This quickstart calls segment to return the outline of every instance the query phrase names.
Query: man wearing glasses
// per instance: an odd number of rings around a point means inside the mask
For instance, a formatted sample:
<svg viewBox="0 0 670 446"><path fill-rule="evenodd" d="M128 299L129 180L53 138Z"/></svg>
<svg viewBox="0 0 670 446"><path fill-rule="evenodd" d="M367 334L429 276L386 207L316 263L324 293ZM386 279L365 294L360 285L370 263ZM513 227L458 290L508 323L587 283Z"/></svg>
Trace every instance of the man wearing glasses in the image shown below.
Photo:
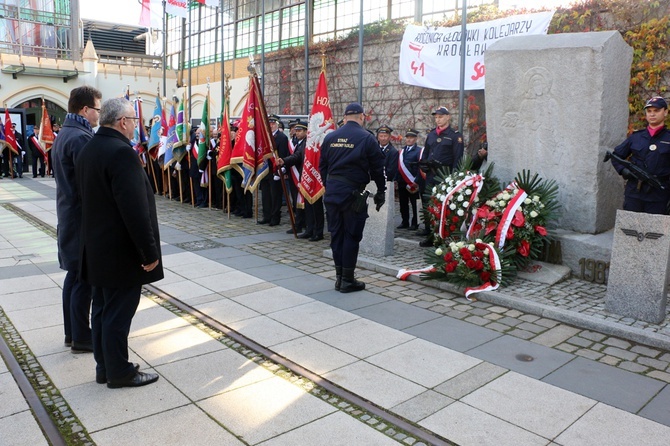
<svg viewBox="0 0 670 446"><path fill-rule="evenodd" d="M137 122L132 104L124 98L114 98L104 102L100 116L100 128L92 139L83 148L75 164L75 170L82 206L82 230L80 255L82 280L92 286L92 308L91 319L94 355L96 363L96 382L111 388L136 387L150 384L158 380L158 374L138 371L139 366L128 361L128 336L132 319L139 303L142 285L163 279L158 222L153 189L130 142Z"/></svg>
<svg viewBox="0 0 670 446"><path fill-rule="evenodd" d="M81 222L81 206L77 190L77 178L75 174L75 163L82 148L94 135L92 128L98 125L102 94L99 90L89 86L81 86L71 91L68 103L68 111L62 128L51 149L53 168L55 178L57 199L56 207L58 220L57 232L58 252L60 268L67 271L64 283L62 296L65 339L65 344L75 353L93 352L89 315L91 306L91 287L79 280L79 241Z"/></svg>

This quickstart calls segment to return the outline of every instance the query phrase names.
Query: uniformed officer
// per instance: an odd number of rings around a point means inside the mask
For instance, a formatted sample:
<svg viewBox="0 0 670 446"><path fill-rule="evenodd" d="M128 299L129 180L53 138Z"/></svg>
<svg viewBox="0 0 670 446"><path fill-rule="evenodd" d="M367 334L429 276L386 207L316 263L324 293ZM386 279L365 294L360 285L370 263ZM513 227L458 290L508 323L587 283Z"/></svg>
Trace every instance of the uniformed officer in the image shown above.
<svg viewBox="0 0 670 446"><path fill-rule="evenodd" d="M263 219L258 221L259 224L268 224L272 226L280 225L283 191L279 177L275 178L274 172L272 172L264 177L261 181L262 202L263 210ZM280 128L281 122L279 116L272 114L268 118L273 136L275 140L275 144L277 151L279 157L283 158L289 155L288 142L288 138ZM270 170L274 167L272 161L267 160Z"/></svg>
<svg viewBox="0 0 670 446"><path fill-rule="evenodd" d="M395 181L398 171L398 160L399 154L397 149L391 143L391 136L394 130L387 125L382 125L377 129L376 134L380 149L385 157L385 172L387 181Z"/></svg>
<svg viewBox="0 0 670 446"><path fill-rule="evenodd" d="M614 149L614 153L624 159L628 158L631 163L641 168L651 175L656 177L665 187L665 191L647 183L638 181L622 163L612 159L612 164L620 175L627 180L624 195L624 202L623 209L628 211L655 214L668 214L668 203L670 199L670 133L664 123L668 115L668 104L664 98L657 96L647 100L644 109L648 125L646 129L636 131L632 134L621 144Z"/></svg>
<svg viewBox="0 0 670 446"><path fill-rule="evenodd" d="M440 106L432 113L437 127L430 131L426 137L425 146L422 156L421 161L428 163L433 166L429 168L424 168L426 171L426 193L430 193L435 182L435 176L439 168L443 167L447 167L452 170L456 168L463 154L464 145L462 135L450 127L451 115L448 109L444 106ZM428 220L424 211L424 217L425 229L421 234L429 237L421 242L420 245L426 247L432 245L432 235L428 226Z"/></svg>
<svg viewBox="0 0 670 446"><path fill-rule="evenodd" d="M398 185L398 195L399 205L402 221L398 229L403 229L418 230L417 200L419 197L419 185L420 177L418 163L420 157L421 149L416 143L419 132L415 129L411 128L405 132L405 140L406 144L399 153L398 168L398 174L396 178ZM412 210L412 220L410 226L409 213L410 203Z"/></svg>
<svg viewBox="0 0 670 446"><path fill-rule="evenodd" d="M292 154L284 158L280 158L277 163L281 166L285 166L290 175L289 171L291 167L295 166L298 172L298 178L302 173L302 167L304 159L308 124L298 120L294 124L296 142L294 150ZM297 209L297 200L299 192L292 179L290 179L293 207L295 210L295 217L296 233L300 233L306 225L307 229L304 233L297 236L298 238L311 240L315 234L315 223L312 209L309 213L309 220L306 224L306 215L308 211L309 202L305 202L305 209ZM321 240L323 236L323 223L321 223ZM323 205L321 201L321 215L323 215ZM293 229L291 229L286 233L293 233Z"/></svg>
<svg viewBox="0 0 670 446"><path fill-rule="evenodd" d="M378 192L374 195L374 202L378 211L385 202L386 179L384 173L384 158L375 137L362 127L364 120L364 109L359 103L350 103L345 110L346 123L340 128L326 135L321 146L320 171L325 183L326 189L324 201L328 220L328 229L331 234L331 245L336 272L335 289L345 293L363 290L366 284L357 280L354 276L360 242L362 238L365 222L368 217L366 195L362 194L371 179L376 183Z"/></svg>

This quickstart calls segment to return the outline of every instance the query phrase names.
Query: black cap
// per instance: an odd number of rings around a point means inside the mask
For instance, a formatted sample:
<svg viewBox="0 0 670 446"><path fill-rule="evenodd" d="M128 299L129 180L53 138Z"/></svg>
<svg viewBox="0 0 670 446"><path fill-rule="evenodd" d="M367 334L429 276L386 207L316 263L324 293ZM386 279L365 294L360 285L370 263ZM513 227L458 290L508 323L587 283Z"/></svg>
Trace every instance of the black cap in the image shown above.
<svg viewBox="0 0 670 446"><path fill-rule="evenodd" d="M450 114L449 110L445 107L444 106L440 106L433 111L432 115L440 114L443 115L448 115Z"/></svg>
<svg viewBox="0 0 670 446"><path fill-rule="evenodd" d="M288 125L289 129L294 127L299 121L300 120L289 120Z"/></svg>
<svg viewBox="0 0 670 446"><path fill-rule="evenodd" d="M299 121L295 121L295 129L300 129L307 130L308 126L305 122L298 120Z"/></svg>
<svg viewBox="0 0 670 446"><path fill-rule="evenodd" d="M661 109L666 109L668 108L668 104L664 98L659 96L655 96L655 97L650 98L646 103L644 108L653 107Z"/></svg>
<svg viewBox="0 0 670 446"><path fill-rule="evenodd" d="M278 122L280 121L280 117L279 116L275 114L272 114L268 116L268 121L271 122Z"/></svg>
<svg viewBox="0 0 670 446"><path fill-rule="evenodd" d="M346 107L345 112L344 114L347 115L360 114L364 113L364 110L361 104L357 103L351 103Z"/></svg>
<svg viewBox="0 0 670 446"><path fill-rule="evenodd" d="M393 131L394 130L387 125L381 125L376 131L377 134L382 133L386 133L391 134Z"/></svg>
<svg viewBox="0 0 670 446"><path fill-rule="evenodd" d="M406 137L411 136L415 137L418 136L419 132L419 131L413 128L408 128L405 134Z"/></svg>

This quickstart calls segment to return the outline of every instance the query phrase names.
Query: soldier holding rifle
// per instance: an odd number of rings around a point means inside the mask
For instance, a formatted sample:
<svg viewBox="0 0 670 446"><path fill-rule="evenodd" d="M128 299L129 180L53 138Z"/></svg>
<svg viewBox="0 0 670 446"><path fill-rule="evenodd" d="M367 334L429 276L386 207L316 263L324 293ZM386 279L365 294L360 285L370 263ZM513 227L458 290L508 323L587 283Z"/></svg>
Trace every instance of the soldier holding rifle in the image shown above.
<svg viewBox="0 0 670 446"><path fill-rule="evenodd" d="M645 105L645 117L648 123L647 128L632 133L623 143L616 147L611 155L612 163L617 172L627 181L624 194L624 202L623 209L628 211L655 214L668 214L668 203L670 199L670 133L664 124L668 114L668 106L666 100L658 95L648 100ZM609 153L606 159L611 158Z"/></svg>

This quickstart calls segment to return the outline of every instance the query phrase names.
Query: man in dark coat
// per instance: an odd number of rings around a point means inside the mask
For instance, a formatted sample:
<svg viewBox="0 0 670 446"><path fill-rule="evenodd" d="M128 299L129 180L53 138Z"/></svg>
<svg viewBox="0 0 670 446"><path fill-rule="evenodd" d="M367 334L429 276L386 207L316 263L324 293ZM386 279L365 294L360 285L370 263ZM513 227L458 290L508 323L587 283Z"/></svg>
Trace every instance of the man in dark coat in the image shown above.
<svg viewBox="0 0 670 446"><path fill-rule="evenodd" d="M385 155L385 172L387 181L391 182L395 181L398 173L398 165L399 151L390 143L393 129L386 125L382 125L377 130L377 138L381 152Z"/></svg>
<svg viewBox="0 0 670 446"><path fill-rule="evenodd" d="M68 113L65 118L63 129L54 142L51 152L56 185L56 207L58 220L57 229L58 255L60 268L67 272L64 282L62 295L65 342L76 353L93 351L89 316L91 304L91 290L89 285L79 280L79 242L81 223L81 205L77 188L77 178L75 174L75 163L82 148L94 135L92 128L98 125L102 93L89 85L72 89L68 103Z"/></svg>
<svg viewBox="0 0 670 446"><path fill-rule="evenodd" d="M263 219L258 221L258 224L268 224L272 226L280 225L283 194L283 189L281 185L281 179L279 175L274 175L273 170L274 166L271 160L267 161L270 171L261 181L261 187ZM280 128L281 122L279 116L272 114L268 118L279 158L284 158L290 155L288 144L288 138Z"/></svg>
<svg viewBox="0 0 670 446"><path fill-rule="evenodd" d="M398 198L402 222L397 229L409 229L414 230L418 229L417 199L419 198L419 181L420 177L418 163L420 156L421 148L416 144L418 133L416 129L411 128L406 131L405 137L406 139L406 146L399 152L398 169L398 173L396 179L398 186ZM412 219L410 225L409 215L410 203L412 210Z"/></svg>
<svg viewBox="0 0 670 446"><path fill-rule="evenodd" d="M321 146L320 173L325 182L326 190L324 200L327 213L328 229L331 234L331 246L336 272L335 289L343 293L359 291L365 289L365 284L355 279L354 274L359 248L368 214L363 191L371 179L377 184L377 190L374 199L378 211L385 201L386 180L384 172L385 159L374 136L362 127L364 120L364 110L359 103L351 103L345 109L346 122L342 127L326 135Z"/></svg>
<svg viewBox="0 0 670 446"><path fill-rule="evenodd" d="M75 164L75 169L82 206L82 223L80 257L82 280L93 286L92 305L92 328L94 355L96 362L96 383L106 383L109 388L145 386L158 380L158 374L138 372L138 366L128 361L128 336L132 319L139 304L142 285L163 279L158 222L153 191L139 159L130 142L137 120L132 104L124 98L115 98L104 102L100 116L100 128L96 134L83 148Z"/></svg>

